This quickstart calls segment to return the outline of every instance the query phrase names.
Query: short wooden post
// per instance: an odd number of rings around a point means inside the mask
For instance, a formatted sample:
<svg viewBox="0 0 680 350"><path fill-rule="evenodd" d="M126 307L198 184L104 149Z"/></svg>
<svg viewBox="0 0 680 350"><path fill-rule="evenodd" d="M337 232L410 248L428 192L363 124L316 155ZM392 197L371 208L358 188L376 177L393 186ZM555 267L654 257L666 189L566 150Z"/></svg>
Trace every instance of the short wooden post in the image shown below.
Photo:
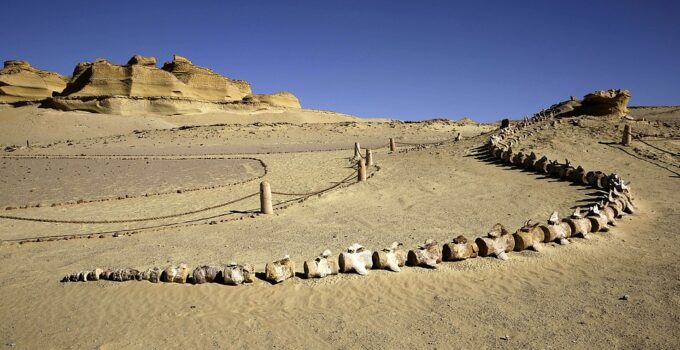
<svg viewBox="0 0 680 350"><path fill-rule="evenodd" d="M354 151L354 158L356 159L361 158L361 150L359 142L355 142Z"/></svg>
<svg viewBox="0 0 680 350"><path fill-rule="evenodd" d="M371 166L373 165L373 161L372 150L368 149L366 149L366 158L365 156L366 162L366 166Z"/></svg>
<svg viewBox="0 0 680 350"><path fill-rule="evenodd" d="M366 175L366 163L364 159L360 159L358 163L358 172L357 181L360 182L366 181L367 176Z"/></svg>
<svg viewBox="0 0 680 350"><path fill-rule="evenodd" d="M272 199L270 184L264 180L260 185L260 190L261 214L273 214Z"/></svg>
<svg viewBox="0 0 680 350"><path fill-rule="evenodd" d="M625 125L624 128L623 132L622 145L626 146L630 145L630 144L632 140L632 131L630 125Z"/></svg>
<svg viewBox="0 0 680 350"><path fill-rule="evenodd" d="M30 148L30 145L29 140L26 140L26 144L27 148Z"/></svg>
<svg viewBox="0 0 680 350"><path fill-rule="evenodd" d="M389 147L391 152L395 152L396 148L396 146L393 138L390 138L389 141Z"/></svg>
<svg viewBox="0 0 680 350"><path fill-rule="evenodd" d="M501 129L504 129L509 127L510 123L509 119L506 118L501 121Z"/></svg>

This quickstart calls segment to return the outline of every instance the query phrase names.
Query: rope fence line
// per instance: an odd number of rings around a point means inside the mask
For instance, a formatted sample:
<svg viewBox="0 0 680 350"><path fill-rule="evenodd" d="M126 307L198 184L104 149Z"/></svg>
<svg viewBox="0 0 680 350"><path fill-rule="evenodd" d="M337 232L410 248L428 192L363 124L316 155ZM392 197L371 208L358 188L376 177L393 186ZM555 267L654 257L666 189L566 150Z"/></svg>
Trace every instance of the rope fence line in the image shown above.
<svg viewBox="0 0 680 350"><path fill-rule="evenodd" d="M680 153L677 153L663 149L657 146L651 144L647 142L648 141L641 138L636 138L634 139L640 142L641 142L646 145L664 153L671 155L671 156L680 157ZM661 140L653 140L656 141L663 141Z"/></svg>
<svg viewBox="0 0 680 350"><path fill-rule="evenodd" d="M81 224L101 224L124 223L128 223L160 220L184 216L195 214L219 208L242 201L260 194L257 192L234 200L207 207L185 212L161 216L142 218L129 219L111 220L63 220L55 219L35 218L14 216L4 215L0 215L0 218L13 220L30 221L50 223Z"/></svg>
<svg viewBox="0 0 680 350"><path fill-rule="evenodd" d="M25 238L7 239L0 242L11 242L21 244L31 242L38 242L78 238L92 238L96 235L104 236L104 234L133 233L148 229L157 231L169 227L184 227L200 225L199 221L216 218L232 214L232 213L215 215L209 218L200 218L181 223L169 223L143 228L125 229L94 233L67 234L61 235L48 235ZM52 223L83 224L102 224L139 222L159 220L190 215L215 209L239 202L260 194L257 192L235 200L208 207L181 213L155 217L119 220L65 220L32 218L4 215L0 215L0 219L4 219ZM276 210L288 208L295 202L301 202L312 196L319 195L342 186L348 186L352 184L348 181L357 174L353 172L345 178L326 188L312 192L304 193L272 192L273 194L298 197L276 203ZM452 139L422 144L411 144L416 146L431 145L440 145ZM0 156L2 158L51 157L50 155L32 156L22 156ZM242 220L244 216L236 218L223 219L219 222L226 222ZM382 167L374 165L375 169L367 178L372 178ZM244 157L239 159L252 159L260 161L264 166L266 176L267 170L266 164L261 159ZM133 156L133 159L147 159L151 156ZM240 213L257 213L257 209L251 209ZM377 149L389 147L389 142L388 144ZM299 152L280 152L284 153L301 153ZM164 159L170 156L159 156ZM308 153L317 151L304 151ZM256 216L251 214L251 218ZM195 159L200 157L191 157ZM211 224L213 222L205 222Z"/></svg>
<svg viewBox="0 0 680 350"><path fill-rule="evenodd" d="M157 196L180 193L215 189L241 185L263 178L269 173L268 166L262 159L248 157L226 158L212 158L204 157L202 158L188 158L178 159L156 158L109 158L119 160L142 160L146 159L153 160L190 160L199 159L222 160L251 160L259 162L263 170L262 174L245 180L225 184L221 184L209 186L205 186L183 189L178 189L160 192L149 192L137 195L128 195L128 194L116 196L95 198L95 199L81 199L62 202L55 202L44 205L53 207L62 206L69 206L83 204L136 198ZM16 206L6 206L4 210L10 210L34 208L42 207L43 203L27 204ZM49 158L49 156L40 156L44 158L35 158L38 159L101 159L99 158Z"/></svg>
<svg viewBox="0 0 680 350"><path fill-rule="evenodd" d="M116 238L120 233L130 236L141 231L150 232L157 232L167 228L176 228L197 226L207 224L217 223L217 220L207 221L228 215L232 215L236 213L232 211L211 216L193 219L183 222L161 224L152 226L95 232L57 235L46 235L2 240L2 242L22 244L27 243L74 239L99 237L102 238L106 235L112 235ZM220 219L219 222L224 223L242 220L245 218L254 218L260 215L259 208L254 208L238 212L244 214L251 214L232 218L224 219ZM289 207L296 202L303 201L314 195L307 195L309 196L290 199L282 202L276 203L275 206L279 206L274 210L281 210ZM322 194L342 185L348 186L352 184L347 181L356 175L352 174L330 187L317 191L316 195ZM381 168L376 165L376 170L368 176L373 177ZM260 192L249 195L248 197L256 196Z"/></svg>

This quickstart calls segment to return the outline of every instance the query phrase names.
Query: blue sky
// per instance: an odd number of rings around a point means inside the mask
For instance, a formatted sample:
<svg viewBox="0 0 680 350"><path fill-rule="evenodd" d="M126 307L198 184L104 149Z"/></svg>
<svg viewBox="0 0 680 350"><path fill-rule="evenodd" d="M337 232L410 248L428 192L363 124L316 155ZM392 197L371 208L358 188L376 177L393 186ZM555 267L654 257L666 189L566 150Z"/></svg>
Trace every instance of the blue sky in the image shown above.
<svg viewBox="0 0 680 350"><path fill-rule="evenodd" d="M680 1L546 1L202 1L42 1L24 0L5 3L0 18L4 26L0 59L26 59L39 68L70 74L78 61L91 61L99 57L123 64L134 54L157 56L160 65L175 53L191 58L195 64L208 67L231 78L248 80L257 94L288 90L297 95L304 107L338 111L368 117L388 117L411 120L441 117L456 119L466 116L482 122L525 115L575 94L580 97L593 90L613 88L631 89L633 105L679 105L680 97Z"/></svg>

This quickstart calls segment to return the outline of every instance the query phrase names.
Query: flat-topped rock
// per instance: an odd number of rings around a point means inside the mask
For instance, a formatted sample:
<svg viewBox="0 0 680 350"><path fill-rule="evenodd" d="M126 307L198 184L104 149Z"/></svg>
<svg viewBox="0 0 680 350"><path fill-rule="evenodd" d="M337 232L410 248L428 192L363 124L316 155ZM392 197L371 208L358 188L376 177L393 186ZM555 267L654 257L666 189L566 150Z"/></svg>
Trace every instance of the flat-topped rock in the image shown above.
<svg viewBox="0 0 680 350"><path fill-rule="evenodd" d="M297 97L291 93L287 91L283 91L278 93L270 94L258 94L246 96L243 100L247 102L260 103L268 104L274 106L294 108L301 108L301 105Z"/></svg>

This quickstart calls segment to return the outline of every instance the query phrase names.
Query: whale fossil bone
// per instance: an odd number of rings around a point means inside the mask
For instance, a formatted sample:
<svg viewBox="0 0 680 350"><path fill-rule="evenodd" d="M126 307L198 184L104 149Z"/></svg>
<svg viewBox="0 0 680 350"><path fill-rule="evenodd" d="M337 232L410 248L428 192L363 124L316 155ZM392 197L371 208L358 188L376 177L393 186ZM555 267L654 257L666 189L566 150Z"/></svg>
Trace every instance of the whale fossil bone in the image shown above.
<svg viewBox="0 0 680 350"><path fill-rule="evenodd" d="M336 258L331 256L331 250L326 250L318 256L311 260L306 261L303 263L304 277L309 279L310 278L321 278L325 277L329 275L338 275L339 269L338 262Z"/></svg>
<svg viewBox="0 0 680 350"><path fill-rule="evenodd" d="M403 245L398 242L393 242L390 246L379 251L375 251L372 256L373 262L373 267L377 269L387 269L395 272L399 272L406 262L407 258L407 254L404 250L399 248Z"/></svg>
<svg viewBox="0 0 680 350"><path fill-rule="evenodd" d="M348 247L346 251L341 253L338 258L339 264L340 272L347 273L353 271L361 275L368 275L368 269L372 268L373 264L371 251L366 249L365 247L357 243L355 243Z"/></svg>

